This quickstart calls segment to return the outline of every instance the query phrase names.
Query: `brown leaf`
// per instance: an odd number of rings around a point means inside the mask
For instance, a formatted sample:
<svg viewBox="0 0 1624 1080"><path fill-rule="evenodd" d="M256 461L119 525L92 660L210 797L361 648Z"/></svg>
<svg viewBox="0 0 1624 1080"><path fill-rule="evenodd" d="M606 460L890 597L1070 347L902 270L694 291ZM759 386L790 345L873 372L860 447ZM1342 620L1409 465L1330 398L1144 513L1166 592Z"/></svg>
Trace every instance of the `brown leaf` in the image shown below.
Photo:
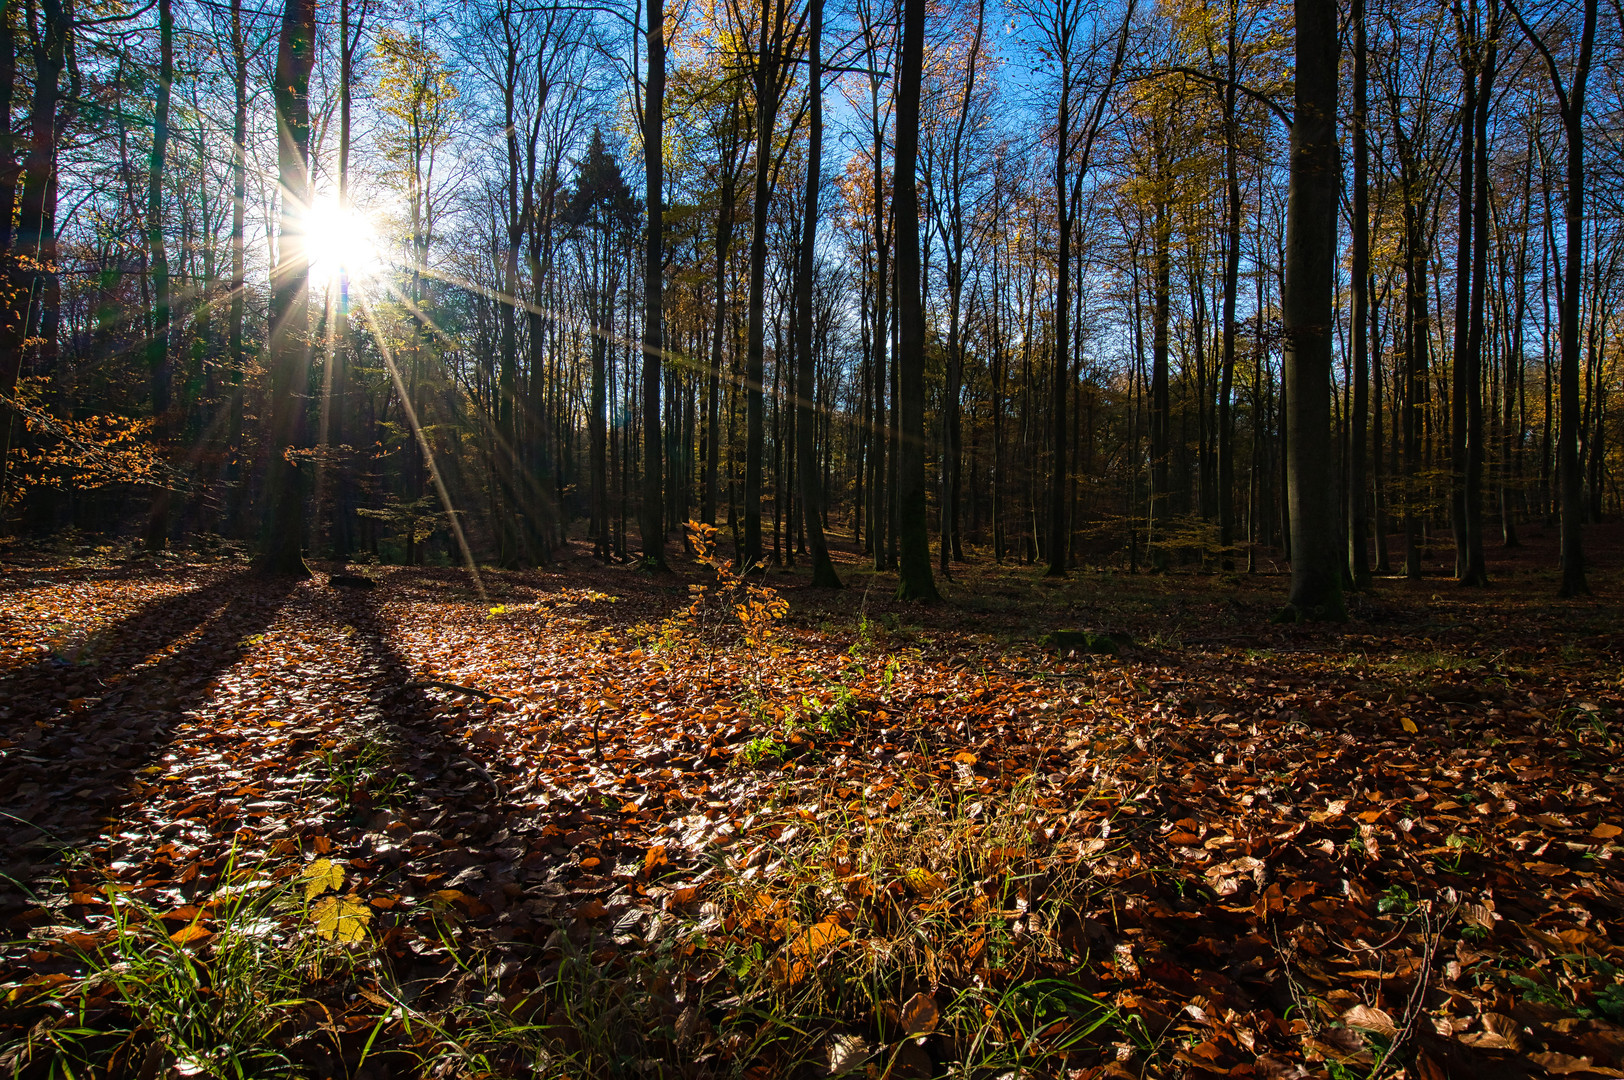
<svg viewBox="0 0 1624 1080"><path fill-rule="evenodd" d="M1351 1028L1368 1031L1391 1039L1399 1032L1392 1016L1383 1010L1359 1003L1346 1011L1341 1018Z"/></svg>
<svg viewBox="0 0 1624 1080"><path fill-rule="evenodd" d="M914 994L901 1008L900 1018L906 1036L910 1037L931 1033L935 1028L939 1019L939 1011L933 996L922 991Z"/></svg>

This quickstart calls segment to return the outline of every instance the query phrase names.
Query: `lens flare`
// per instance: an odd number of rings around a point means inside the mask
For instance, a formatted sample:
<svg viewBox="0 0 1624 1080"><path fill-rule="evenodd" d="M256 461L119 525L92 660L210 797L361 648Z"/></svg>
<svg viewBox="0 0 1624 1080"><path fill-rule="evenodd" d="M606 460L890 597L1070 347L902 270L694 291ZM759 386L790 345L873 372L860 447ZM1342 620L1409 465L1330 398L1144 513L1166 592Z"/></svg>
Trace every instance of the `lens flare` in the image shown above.
<svg viewBox="0 0 1624 1080"><path fill-rule="evenodd" d="M382 252L374 225L366 214L352 207L343 207L336 198L321 197L312 205L306 220L306 238L311 288L322 290L346 276L352 281L365 281L376 276L382 270Z"/></svg>

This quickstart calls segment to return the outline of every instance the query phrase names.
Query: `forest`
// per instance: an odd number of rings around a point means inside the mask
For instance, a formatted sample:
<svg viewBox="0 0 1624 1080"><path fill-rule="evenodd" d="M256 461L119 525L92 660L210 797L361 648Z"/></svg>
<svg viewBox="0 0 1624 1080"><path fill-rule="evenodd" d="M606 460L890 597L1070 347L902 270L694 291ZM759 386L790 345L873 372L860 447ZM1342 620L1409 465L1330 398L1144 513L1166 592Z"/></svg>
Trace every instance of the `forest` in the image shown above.
<svg viewBox="0 0 1624 1080"><path fill-rule="evenodd" d="M0 0L0 1036L0 1075L19 1078L812 1077L1116 1080L1516 1080L1624 1077L1624 531L1621 502L1624 251L1624 5L1573 0L275 0Z"/></svg>

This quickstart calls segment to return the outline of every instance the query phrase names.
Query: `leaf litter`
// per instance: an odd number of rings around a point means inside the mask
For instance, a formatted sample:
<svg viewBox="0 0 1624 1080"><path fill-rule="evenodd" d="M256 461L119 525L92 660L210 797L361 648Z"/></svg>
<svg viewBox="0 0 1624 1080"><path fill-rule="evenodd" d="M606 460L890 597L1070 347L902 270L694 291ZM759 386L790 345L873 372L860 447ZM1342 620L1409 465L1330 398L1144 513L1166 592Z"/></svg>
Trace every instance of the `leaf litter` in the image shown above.
<svg viewBox="0 0 1624 1080"><path fill-rule="evenodd" d="M113 1074L228 1074L248 1058L262 1075L733 1075L1376 1076L1624 1076L1624 941L1620 941L1619 638L1606 601L1577 611L1523 595L1439 600L1394 583L1341 630L1264 627L1273 580L1229 591L1201 582L1084 585L1056 612L1082 606L1140 643L1115 656L1045 654L1026 614L925 613L852 595L833 601L738 580L721 568L688 563L670 578L602 567L493 576L493 606L448 571L380 570L375 591L264 583L216 566L114 573L36 569L5 581L0 790L9 790L0 1066L26 1076L70 1060Z"/></svg>

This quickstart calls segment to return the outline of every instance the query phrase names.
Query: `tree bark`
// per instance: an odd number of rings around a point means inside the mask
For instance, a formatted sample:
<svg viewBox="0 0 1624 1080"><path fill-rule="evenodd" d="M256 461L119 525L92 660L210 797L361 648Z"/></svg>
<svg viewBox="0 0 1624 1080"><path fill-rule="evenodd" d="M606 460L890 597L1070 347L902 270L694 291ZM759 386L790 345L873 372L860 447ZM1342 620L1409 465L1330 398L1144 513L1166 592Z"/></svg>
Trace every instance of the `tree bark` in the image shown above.
<svg viewBox="0 0 1624 1080"><path fill-rule="evenodd" d="M1333 295L1339 185L1336 119L1339 50L1338 13L1335 0L1295 0L1295 110L1290 139L1290 171L1283 308L1285 347L1292 578L1288 605L1282 614L1286 619L1345 620L1342 592L1342 561L1334 500L1335 474L1330 415L1333 331Z"/></svg>
<svg viewBox="0 0 1624 1080"><path fill-rule="evenodd" d="M663 314L663 146L666 61L663 0L648 0L647 44L648 54L648 79L644 107L644 142L647 216L642 363L644 489L640 527L645 563L653 568L666 569L662 484L663 464L660 405L661 359L664 345Z"/></svg>
<svg viewBox="0 0 1624 1080"><path fill-rule="evenodd" d="M746 401L746 434L743 549L739 560L743 569L754 567L763 557L761 527L762 465L764 450L764 316L768 218L772 193L771 176L772 138L776 123L779 87L779 58L774 46L775 32L782 24L781 4L774 4L776 17L764 17L755 75L757 132L751 245L745 385Z"/></svg>
<svg viewBox="0 0 1624 1080"><path fill-rule="evenodd" d="M1222 324L1222 350L1217 411L1218 472L1217 485L1221 564L1225 570L1233 570L1234 516L1234 428L1231 403L1237 332L1236 311L1239 282L1242 202L1239 174L1238 63L1238 32L1239 6L1237 0L1230 0L1228 14L1227 57L1227 79L1224 91L1226 221L1226 238Z"/></svg>
<svg viewBox="0 0 1624 1080"><path fill-rule="evenodd" d="M310 343L307 246L305 236L310 190L309 151L310 147L309 82L315 54L315 0L286 0L278 43L274 97L278 121L278 167L281 188L278 261L271 274L269 363L270 441L260 551L255 567L262 574L308 577L310 572L302 556L304 525L303 484L300 470L289 454L302 445Z"/></svg>
<svg viewBox="0 0 1624 1080"><path fill-rule="evenodd" d="M1465 353L1466 427L1466 450L1463 489L1467 547L1461 580L1464 585L1486 586L1488 582L1484 539L1483 478L1486 451L1483 415L1483 359L1486 337L1485 314L1489 236L1488 121L1495 73L1498 32L1498 4L1490 0L1485 33L1479 44L1476 64L1478 84L1474 92L1473 260L1468 333Z"/></svg>
<svg viewBox="0 0 1624 1080"><path fill-rule="evenodd" d="M1590 593L1583 562L1581 531L1583 511L1578 435L1580 423L1579 323L1584 251L1584 113L1587 85L1594 53L1598 7L1597 0L1584 0L1582 28L1571 86L1565 86L1557 62L1547 45L1518 14L1524 34L1545 62L1557 102L1567 144L1565 207L1565 263L1559 297L1559 332L1557 470L1560 512L1561 598ZM1554 247L1554 236L1547 240Z"/></svg>
<svg viewBox="0 0 1624 1080"><path fill-rule="evenodd" d="M13 0L0 0L0 291L0 377L0 507L4 507L9 459L17 421L13 410L6 402L14 391L20 371L24 329L28 313L28 287L13 245L16 238L13 227L19 175L13 144L12 112L17 74Z"/></svg>
<svg viewBox="0 0 1624 1080"><path fill-rule="evenodd" d="M931 567L926 501L924 409L924 316L921 292L920 217L916 176L926 0L903 0L902 38L897 89L897 122L894 202L897 261L899 348L896 356L898 384L897 498L898 502L899 600L939 601Z"/></svg>
<svg viewBox="0 0 1624 1080"><path fill-rule="evenodd" d="M1352 305L1350 342L1353 366L1347 499L1349 532L1349 572L1355 588L1368 589L1372 580L1368 535L1366 466L1370 371L1368 329L1370 316L1369 293L1369 249L1368 112L1366 0L1352 0L1351 17L1354 41L1352 134L1354 157L1353 170L1351 280Z"/></svg>
<svg viewBox="0 0 1624 1080"><path fill-rule="evenodd" d="M816 242L820 188L823 129L821 44L824 0L810 0L810 20L808 49L810 109L806 172L807 178L799 257L796 339L798 384L795 392L798 484L802 502L802 521L810 547L813 587L838 588L842 585L830 558L823 526L823 493L816 453L817 418L816 414L813 289L816 266Z"/></svg>
<svg viewBox="0 0 1624 1080"><path fill-rule="evenodd" d="M174 423L169 362L169 333L172 305L164 219L163 182L167 153L171 88L173 77L173 20L170 0L158 0L159 42L159 70L155 95L153 137L149 156L146 225L148 253L154 300L153 324L145 349L157 437L163 442L172 432ZM168 540L171 493L166 487L158 487L151 504L144 542L145 549L151 553L164 549Z"/></svg>
<svg viewBox="0 0 1624 1080"><path fill-rule="evenodd" d="M245 224L247 173L246 131L248 106L246 41L242 18L242 0L232 0L231 9L234 112L233 127L233 179L231 245L231 288L228 320L229 394L226 443L226 517L235 536L247 534L243 513L246 490L243 437L245 343L244 339L245 301Z"/></svg>

